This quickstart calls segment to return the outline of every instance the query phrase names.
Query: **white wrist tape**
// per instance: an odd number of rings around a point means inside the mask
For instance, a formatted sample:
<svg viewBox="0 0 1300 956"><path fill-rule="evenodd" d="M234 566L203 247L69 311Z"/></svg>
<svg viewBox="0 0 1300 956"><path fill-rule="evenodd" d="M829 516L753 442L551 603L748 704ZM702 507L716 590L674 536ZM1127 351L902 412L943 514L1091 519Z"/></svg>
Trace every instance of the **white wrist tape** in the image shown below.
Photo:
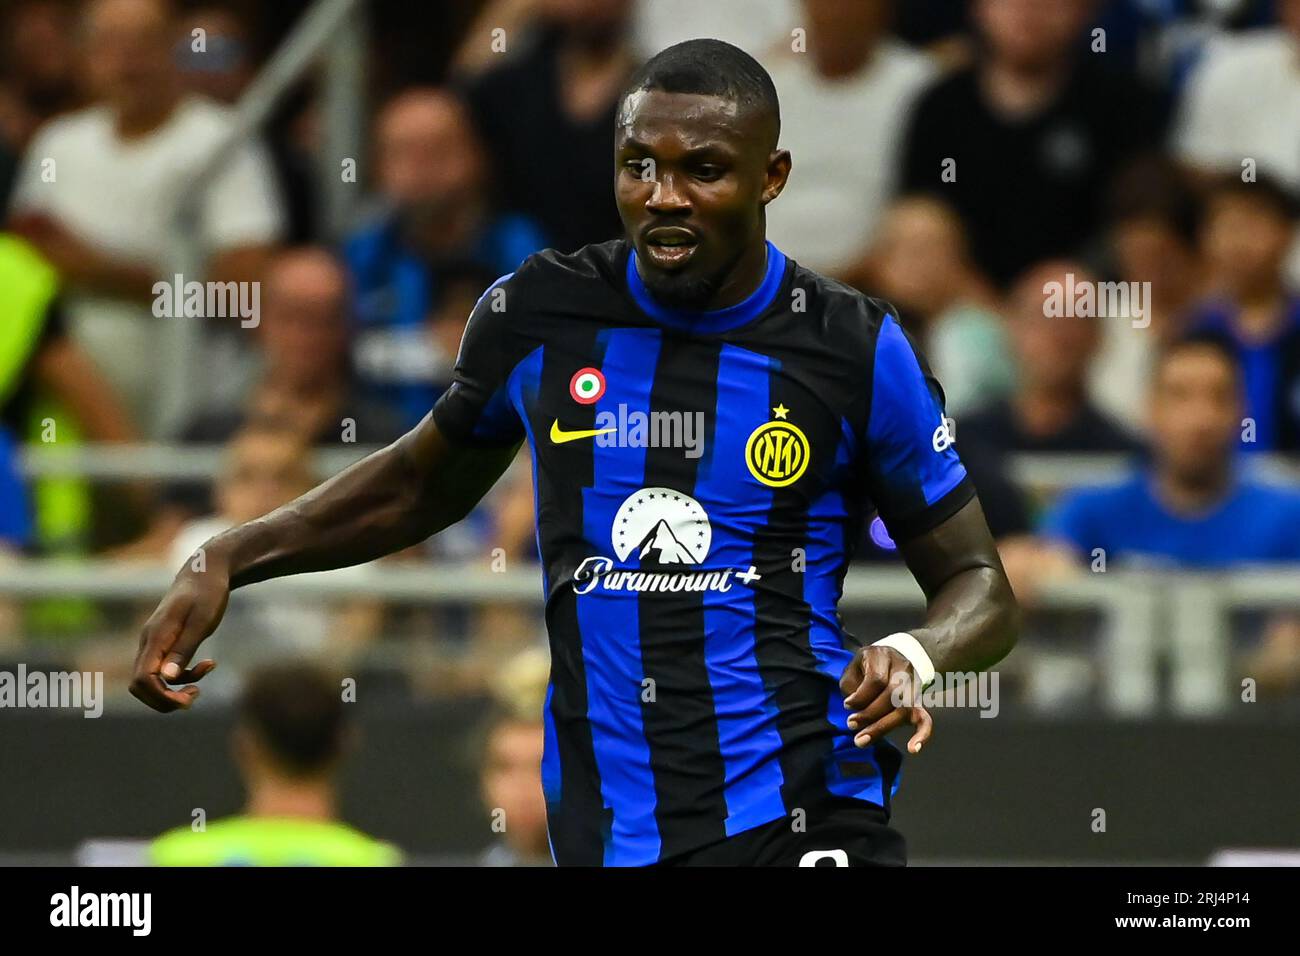
<svg viewBox="0 0 1300 956"><path fill-rule="evenodd" d="M933 663L922 645L910 633L898 632L876 641L872 646L885 646L896 650L912 664L922 688L926 687L934 680L936 673Z"/></svg>

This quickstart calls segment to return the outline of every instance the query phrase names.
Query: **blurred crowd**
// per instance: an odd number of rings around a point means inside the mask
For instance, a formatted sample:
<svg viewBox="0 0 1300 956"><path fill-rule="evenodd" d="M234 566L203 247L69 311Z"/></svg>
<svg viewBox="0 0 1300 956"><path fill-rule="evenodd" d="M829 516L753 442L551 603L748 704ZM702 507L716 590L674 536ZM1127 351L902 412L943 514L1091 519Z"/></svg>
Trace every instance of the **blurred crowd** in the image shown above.
<svg viewBox="0 0 1300 956"><path fill-rule="evenodd" d="M789 186L768 211L769 237L796 261L892 302L944 385L956 436L1020 596L1029 603L1049 579L1102 565L1210 569L1300 561L1300 485L1251 464L1300 456L1300 0L490 0L373 7L366 151L356 162L360 216L340 235L325 227L320 76L301 80L264 128L211 169L207 160L233 127L232 109L305 3L13 0L0 17L0 554L20 557L97 554L177 566L212 532L266 512L311 486L314 450L388 443L422 418L447 384L467 314L485 287L543 247L568 251L621 234L610 182L615 100L632 71L647 55L688 36L716 36L747 48L771 71L782 103L782 144L794 157ZM204 280L261 284L260 322L206 316L203 364L219 372L182 421L162 414L157 281L172 281L178 249L198 241ZM96 485L69 478L22 479L15 458L22 445L150 441L224 445L226 463L209 481ZM398 560L534 561L529 468L522 461L465 524ZM319 607L249 609L241 634L346 633L351 647L394 625L395 609L360 603L324 615ZM1019 479L1022 454L1127 455L1122 481L1045 496ZM486 653L537 639L535 617L492 607L437 626L494 635ZM1300 677L1300 627L1273 621L1258 652L1283 682ZM862 541L861 560L897 562L894 545L876 523Z"/></svg>

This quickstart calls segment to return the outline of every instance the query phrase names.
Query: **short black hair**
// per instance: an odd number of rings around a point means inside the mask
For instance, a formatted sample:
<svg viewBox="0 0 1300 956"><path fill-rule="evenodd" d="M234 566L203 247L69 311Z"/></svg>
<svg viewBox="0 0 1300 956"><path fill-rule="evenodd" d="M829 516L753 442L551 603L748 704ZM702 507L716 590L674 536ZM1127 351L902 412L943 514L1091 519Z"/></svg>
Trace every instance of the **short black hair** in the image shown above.
<svg viewBox="0 0 1300 956"><path fill-rule="evenodd" d="M663 92L715 96L736 102L744 110L753 110L770 117L773 124L773 147L780 132L780 109L775 85L765 68L752 56L737 46L717 39L700 38L683 41L666 48L647 61L632 77L619 99L620 113L624 100L633 93L644 90L655 90Z"/></svg>
<svg viewBox="0 0 1300 956"><path fill-rule="evenodd" d="M1185 334L1166 344L1158 353L1155 370L1157 378L1166 364L1175 357L1187 351L1205 349L1212 351L1229 367L1235 380L1240 383L1243 378L1242 362L1238 348L1229 336L1224 333L1210 329L1204 329Z"/></svg>
<svg viewBox="0 0 1300 956"><path fill-rule="evenodd" d="M1252 181L1243 180L1237 173L1226 173L1212 177L1207 188L1207 200L1231 197L1240 197L1260 203L1279 216L1288 220L1295 220L1300 214L1296 200L1280 182L1269 174L1260 172Z"/></svg>
<svg viewBox="0 0 1300 956"><path fill-rule="evenodd" d="M342 753L347 726L340 682L324 669L309 662L283 662L257 669L249 678L244 688L239 709L239 722L250 728L280 766L294 775L307 776L326 770Z"/></svg>
<svg viewBox="0 0 1300 956"><path fill-rule="evenodd" d="M1190 177L1180 165L1165 156L1148 154L1128 165L1115 179L1108 198L1108 217L1113 226L1141 219L1155 219L1170 228L1185 242L1194 243L1200 223L1201 212L1198 195Z"/></svg>

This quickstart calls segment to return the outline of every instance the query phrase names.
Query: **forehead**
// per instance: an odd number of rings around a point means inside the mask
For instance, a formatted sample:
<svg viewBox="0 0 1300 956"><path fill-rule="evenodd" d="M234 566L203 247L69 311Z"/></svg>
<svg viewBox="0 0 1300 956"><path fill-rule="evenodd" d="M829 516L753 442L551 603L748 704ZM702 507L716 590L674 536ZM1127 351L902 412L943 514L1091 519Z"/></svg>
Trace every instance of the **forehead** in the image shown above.
<svg viewBox="0 0 1300 956"><path fill-rule="evenodd" d="M657 146L676 146L683 149L696 149L704 146L747 147L757 141L759 123L754 110L743 110L735 100L713 95L670 93L657 90L637 90L628 95L622 102L618 116L616 139L620 146L630 141Z"/></svg>
<svg viewBox="0 0 1300 956"><path fill-rule="evenodd" d="M1183 385L1192 384L1229 386L1235 381L1234 367L1228 358L1213 348L1204 346L1189 346L1165 357L1157 372L1157 380L1166 384L1173 382Z"/></svg>

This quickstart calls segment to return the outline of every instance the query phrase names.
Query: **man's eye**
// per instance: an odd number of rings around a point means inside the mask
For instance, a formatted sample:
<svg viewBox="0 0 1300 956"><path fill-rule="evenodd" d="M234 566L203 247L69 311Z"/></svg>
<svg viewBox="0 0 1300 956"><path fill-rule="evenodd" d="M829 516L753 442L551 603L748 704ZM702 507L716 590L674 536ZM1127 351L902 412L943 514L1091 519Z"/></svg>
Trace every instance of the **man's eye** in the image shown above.
<svg viewBox="0 0 1300 956"><path fill-rule="evenodd" d="M713 181L721 177L725 170L720 166L712 164L704 164L696 167L694 172L695 178L705 181Z"/></svg>

